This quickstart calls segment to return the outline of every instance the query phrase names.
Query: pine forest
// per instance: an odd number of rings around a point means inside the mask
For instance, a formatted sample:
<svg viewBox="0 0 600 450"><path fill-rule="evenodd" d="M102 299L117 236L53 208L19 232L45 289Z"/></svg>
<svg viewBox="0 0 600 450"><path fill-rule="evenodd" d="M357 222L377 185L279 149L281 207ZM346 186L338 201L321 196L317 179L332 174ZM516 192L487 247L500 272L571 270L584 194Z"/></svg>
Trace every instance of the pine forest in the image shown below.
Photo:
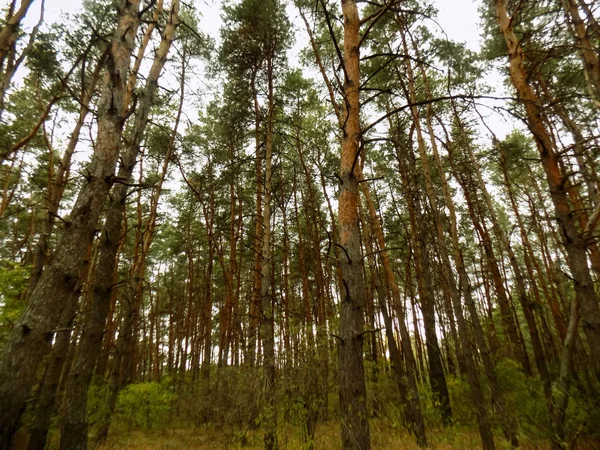
<svg viewBox="0 0 600 450"><path fill-rule="evenodd" d="M360 450L423 449L600 449L600 2L589 0L293 0L3 0L0 13L0 450L171 449Z"/></svg>

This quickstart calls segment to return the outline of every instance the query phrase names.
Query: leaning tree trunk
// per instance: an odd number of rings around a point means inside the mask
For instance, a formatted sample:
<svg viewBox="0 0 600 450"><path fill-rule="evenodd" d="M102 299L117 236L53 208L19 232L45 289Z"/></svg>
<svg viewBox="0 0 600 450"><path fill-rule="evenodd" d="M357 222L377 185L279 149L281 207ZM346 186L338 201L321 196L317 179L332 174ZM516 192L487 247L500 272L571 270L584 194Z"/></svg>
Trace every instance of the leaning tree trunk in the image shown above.
<svg viewBox="0 0 600 450"><path fill-rule="evenodd" d="M126 118L123 106L123 98L134 40L139 21L138 14L139 0L127 0L121 10L119 22L112 41L103 90L98 108L98 134L95 149L90 167L86 172L84 182L70 216L65 222L65 228L60 238L54 258L44 271L35 289L31 294L25 310L16 324L4 349L0 365L0 449L8 448L18 424L31 388L35 384L38 365L48 350L57 324L64 308L78 286L86 253L93 240L97 224L109 191L114 181L114 174L123 126Z"/></svg>
<svg viewBox="0 0 600 450"><path fill-rule="evenodd" d="M31 428L28 450L44 450L51 421L57 402L58 392L61 376L68 366L65 365L71 341L73 323L76 315L77 305L77 301L69 301L69 307L65 309L59 323L59 327L62 331L57 334L44 374L37 399L37 405L35 413L34 422Z"/></svg>
<svg viewBox="0 0 600 450"><path fill-rule="evenodd" d="M580 15L580 6L576 0L561 0L564 6L566 18L572 22L572 30L583 65L585 78L591 98L596 106L600 108L600 61L598 55L595 50L587 28L584 23Z"/></svg>
<svg viewBox="0 0 600 450"><path fill-rule="evenodd" d="M107 215L96 275L96 283L93 290L93 296L81 339L67 386L61 436L61 449L86 449L88 432L87 409L87 394L97 359L101 349L104 328L109 311L113 291L116 287L113 282L113 275L117 259L117 252L121 238L123 216L126 208L127 184L119 183L113 190ZM158 87L158 81L175 35L175 29L178 23L179 1L173 0L169 22L165 28L162 41L155 55L154 61L146 80L146 85L139 98L133 131L130 144L122 157L122 162L119 172L119 179L126 181L130 180L136 163L142 138L147 125L150 109Z"/></svg>
<svg viewBox="0 0 600 450"><path fill-rule="evenodd" d="M575 297L573 301L579 308L584 331L588 341L597 377L600 377L600 310L587 260L587 243L577 228L566 190L567 181L559 166L560 153L544 122L544 114L538 98L530 85L523 52L513 28L513 23L507 13L505 0L494 0L497 22L505 40L510 61L509 70L512 82L519 96L523 101L527 124L535 140L541 159L558 223L563 237L563 244L567 253L567 262L574 285ZM564 378L569 379L569 363L565 359L572 358L567 339L564 346L561 366L565 368ZM576 327L576 309L572 308L571 318L569 328ZM558 400L556 407L564 411L567 405L567 401ZM567 396L568 382L564 382L559 396ZM555 427L562 428L563 423L555 423ZM563 430L554 430L560 435Z"/></svg>
<svg viewBox="0 0 600 450"><path fill-rule="evenodd" d="M33 291L49 258L50 247L49 242L54 229L63 195L69 178L72 158L79 141L80 134L88 114L91 101L106 61L110 48L107 48L98 61L92 75L88 86L81 99L79 116L70 137L54 180L48 188L47 201L47 212L43 223L42 230L34 250L33 267L29 282L29 290Z"/></svg>
<svg viewBox="0 0 600 450"><path fill-rule="evenodd" d="M538 328L533 309L531 305L525 284L525 279L515 253L497 216L492 200L491 196L487 188L478 162L469 143L467 142L464 149L468 156L481 192L483 196L487 210L488 215L492 222L493 229L501 244L508 255L513 272L514 280L521 305L523 314L526 320L531 339L531 342L537 369L542 381L544 393L550 401L551 395L551 381L546 362ZM464 132L463 126L455 109L455 116L458 122L460 132Z"/></svg>
<svg viewBox="0 0 600 450"><path fill-rule="evenodd" d="M428 274L428 264L424 263L426 256L426 246L421 236L415 236L418 241L414 241L416 273L418 284L419 295L421 300L427 345L427 351L429 359L429 373L432 390L436 398L435 402L440 411L444 424L449 425L452 419L450 400L445 375L443 369L440 350L436 332L434 301L431 278ZM412 106L411 111L417 136L417 146L421 160L424 177L425 190L428 202L431 206L433 219L437 233L433 240L440 241L445 239L441 226L441 222L438 213L437 201L428 162L425 143L420 122L420 116L417 106ZM408 83L409 99L411 103L415 104L417 100L414 76L410 60L406 59L405 64ZM409 210L411 214L412 221L421 219L415 215L420 216L419 190L408 186L413 192L413 204L409 201ZM398 19L404 51L408 55L408 47L402 23ZM416 230L416 223L413 223L414 235L419 234ZM414 162L411 149L411 158ZM417 179L416 174L412 174Z"/></svg>
<svg viewBox="0 0 600 450"><path fill-rule="evenodd" d="M8 17L4 27L0 31L0 70L3 69L4 63L7 56L19 35L19 30L21 22L27 13L28 9L35 0L22 0L19 9Z"/></svg>

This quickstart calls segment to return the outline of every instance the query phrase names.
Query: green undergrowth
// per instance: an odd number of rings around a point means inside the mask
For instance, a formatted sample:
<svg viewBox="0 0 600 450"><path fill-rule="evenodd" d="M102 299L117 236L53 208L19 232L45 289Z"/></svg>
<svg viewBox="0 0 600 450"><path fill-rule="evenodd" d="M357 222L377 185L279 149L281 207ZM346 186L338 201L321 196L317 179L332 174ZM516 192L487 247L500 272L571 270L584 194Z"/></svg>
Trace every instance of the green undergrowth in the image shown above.
<svg viewBox="0 0 600 450"><path fill-rule="evenodd" d="M176 449L209 450L241 449L256 450L264 448L261 429L251 430L242 435L231 430L225 430L213 424L199 427L170 427L163 430L139 430L127 432L121 431L112 432L102 450L130 449L135 450L161 450ZM476 430L452 428L429 430L428 436L430 448L442 450L481 449L479 437ZM418 448L412 437L397 432L384 419L373 419L371 423L372 450L417 450ZM314 443L314 450L341 450L340 433L340 426L338 422L333 421L317 425ZM279 449L302 450L309 448L296 428L288 426L281 426L278 435ZM551 445L546 440L521 440L521 448L525 450L549 450ZM598 449L597 442L581 440L576 448L584 450ZM497 449L507 449L511 447L498 436L497 441Z"/></svg>
<svg viewBox="0 0 600 450"><path fill-rule="evenodd" d="M160 382L140 382L129 385L121 391L105 449L263 449L262 435L263 373L259 368L240 368L228 367L212 371L209 378L163 377ZM334 368L329 372L297 369L284 373L275 395L280 449L320 450L337 449L341 446L337 388ZM503 408L487 408L498 450L509 449L511 445L503 438L503 425L510 419L514 424L522 449L549 449L552 433L548 411L539 379L526 377L512 360L501 360L496 363L496 375L504 396ZM467 382L459 377L448 375L447 380L451 401L453 421L451 426L443 426L434 397L425 383L421 383L419 393L429 444L435 449L477 449L481 447L474 407ZM415 439L407 431L400 395L387 366L367 367L368 381L368 401L373 449L417 449ZM573 385L567 416L567 442L571 449L600 449L600 409L595 398ZM96 388L89 392L90 435L93 437L106 389ZM50 450L58 447L58 434L56 425L50 436ZM481 377L486 404L491 405L489 384Z"/></svg>

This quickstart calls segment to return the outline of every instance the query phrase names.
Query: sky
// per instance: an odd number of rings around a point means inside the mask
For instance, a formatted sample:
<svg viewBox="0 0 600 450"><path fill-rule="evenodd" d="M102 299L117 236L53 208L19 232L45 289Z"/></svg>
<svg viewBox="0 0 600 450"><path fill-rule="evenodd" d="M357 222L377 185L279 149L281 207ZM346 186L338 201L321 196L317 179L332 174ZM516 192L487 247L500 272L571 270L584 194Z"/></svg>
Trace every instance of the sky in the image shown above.
<svg viewBox="0 0 600 450"><path fill-rule="evenodd" d="M482 0L432 0L433 5L438 11L436 22L430 22L430 30L434 32L443 30L449 39L466 44L469 49L476 51L480 48L482 42L478 6ZM221 20L220 0L189 0L195 3L196 7L201 13L200 30L218 40ZM72 13L82 8L82 0L45 0L45 22L50 23L57 21L64 12ZM485 107L480 110L500 138L509 133L515 126L515 122L500 115ZM288 15L297 28L297 37L295 45L288 55L298 55L301 48L308 45L304 28L295 9L291 5L288 9ZM484 81L494 89L493 95L502 96L506 95L502 80L502 75L496 71L489 74ZM38 22L41 0L35 0L26 18L25 23L26 28L30 29ZM0 0L0 4L5 6L10 0ZM335 0L329 0L331 5L335 4ZM488 106L492 106L492 102L487 102ZM291 63L295 62L288 57Z"/></svg>
<svg viewBox="0 0 600 450"><path fill-rule="evenodd" d="M438 21L450 39L466 43L471 49L476 50L479 46L480 40L478 24L479 16L477 9L478 0L434 0L433 2L438 11ZM195 0L196 6L201 12L203 17L201 22L202 30L212 36L217 37L220 24L220 0ZM71 13L81 8L82 0L45 0L45 18L47 22L57 21L63 11ZM30 27L37 22L41 0L35 0L27 16L26 24ZM1 0L0 4L4 7L8 4L9 0Z"/></svg>

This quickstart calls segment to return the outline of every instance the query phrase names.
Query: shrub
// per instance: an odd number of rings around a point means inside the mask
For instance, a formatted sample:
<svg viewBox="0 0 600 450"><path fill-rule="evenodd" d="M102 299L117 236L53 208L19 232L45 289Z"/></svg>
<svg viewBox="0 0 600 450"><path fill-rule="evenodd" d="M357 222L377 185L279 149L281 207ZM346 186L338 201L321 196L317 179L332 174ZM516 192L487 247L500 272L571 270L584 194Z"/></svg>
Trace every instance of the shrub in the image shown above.
<svg viewBox="0 0 600 450"><path fill-rule="evenodd" d="M156 429L161 428L167 425L171 416L173 403L175 399L175 395L170 387L167 383L147 382L130 384L120 392L117 407L117 424L122 424L130 428L135 427L146 429Z"/></svg>

